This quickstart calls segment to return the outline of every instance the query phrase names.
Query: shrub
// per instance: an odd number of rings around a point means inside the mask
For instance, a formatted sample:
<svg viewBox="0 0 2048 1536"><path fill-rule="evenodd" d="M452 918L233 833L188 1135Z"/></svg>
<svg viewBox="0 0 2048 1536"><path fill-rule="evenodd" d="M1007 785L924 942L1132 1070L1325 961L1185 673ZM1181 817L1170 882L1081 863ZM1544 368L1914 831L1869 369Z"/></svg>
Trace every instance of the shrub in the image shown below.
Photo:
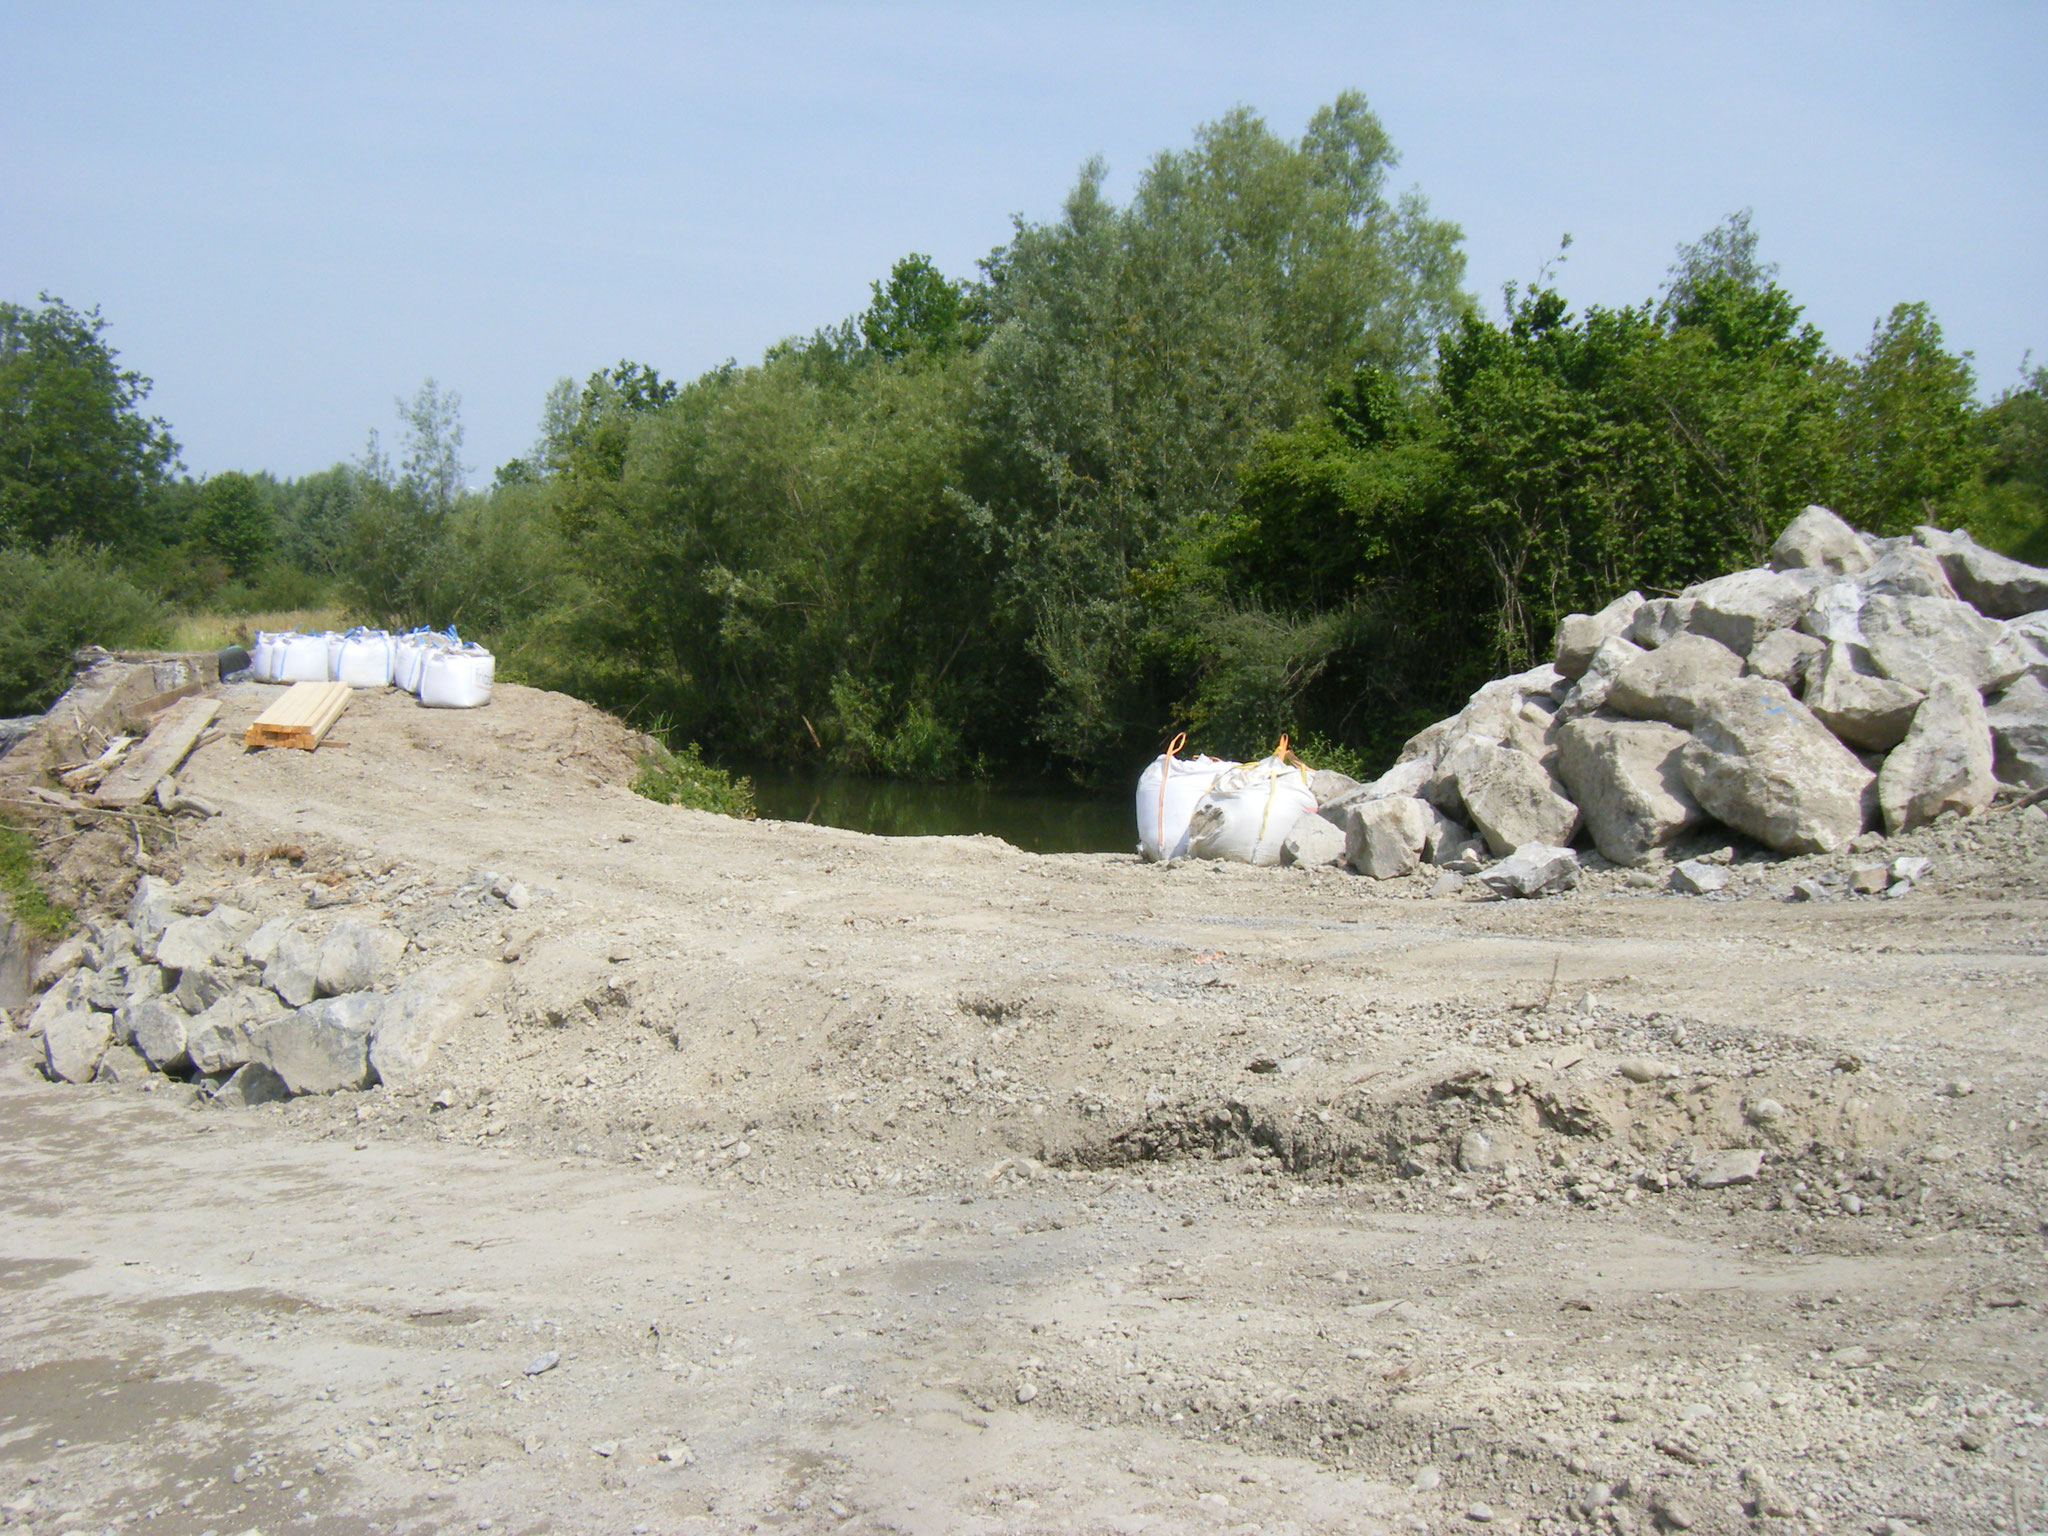
<svg viewBox="0 0 2048 1536"><path fill-rule="evenodd" d="M678 753L657 743L643 758L631 787L635 793L654 801L744 819L753 819L756 814L751 780L705 762L695 742Z"/></svg>
<svg viewBox="0 0 2048 1536"><path fill-rule="evenodd" d="M70 681L72 653L86 645L149 647L165 643L169 620L162 603L127 579L103 549L60 539L46 554L22 549L0 550L0 714L21 714L43 710Z"/></svg>
<svg viewBox="0 0 2048 1536"><path fill-rule="evenodd" d="M72 909L52 901L41 885L40 863L34 843L25 831L0 818L0 892L4 892L6 906L17 921L36 934L48 938L62 934L73 924Z"/></svg>

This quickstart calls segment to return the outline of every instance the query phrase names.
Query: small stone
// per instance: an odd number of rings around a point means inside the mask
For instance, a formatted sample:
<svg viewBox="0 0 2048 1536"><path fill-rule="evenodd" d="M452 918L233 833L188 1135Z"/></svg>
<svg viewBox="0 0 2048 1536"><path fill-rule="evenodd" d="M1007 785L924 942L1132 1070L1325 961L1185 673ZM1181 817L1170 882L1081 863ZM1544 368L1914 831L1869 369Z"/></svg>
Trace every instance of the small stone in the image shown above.
<svg viewBox="0 0 2048 1536"><path fill-rule="evenodd" d="M1806 878L1795 883L1787 899L1796 902L1814 902L1832 900L1833 892L1819 880L1814 878Z"/></svg>
<svg viewBox="0 0 2048 1536"><path fill-rule="evenodd" d="M1472 1505L1465 1511L1465 1519L1477 1523L1491 1523L1495 1517L1494 1512L1490 1505L1480 1502Z"/></svg>
<svg viewBox="0 0 2048 1536"><path fill-rule="evenodd" d="M1418 1492L1431 1492L1442 1484L1442 1475L1439 1469L1432 1465L1425 1465L1419 1469L1413 1477L1411 1487Z"/></svg>
<svg viewBox="0 0 2048 1536"><path fill-rule="evenodd" d="M1945 1082L1940 1091L1944 1097L1961 1098L1971 1096L1975 1090L1973 1080L1965 1077L1959 1077Z"/></svg>
<svg viewBox="0 0 2048 1536"><path fill-rule="evenodd" d="M1933 865L1930 859L1919 856L1901 856L1892 860L1889 866L1889 873L1892 881L1917 884L1925 880L1931 873Z"/></svg>
<svg viewBox="0 0 2048 1536"><path fill-rule="evenodd" d="M693 1451L687 1444L677 1443L665 1447L659 1454L659 1458L662 1462L674 1465L689 1465L694 1463L695 1459Z"/></svg>
<svg viewBox="0 0 2048 1536"><path fill-rule="evenodd" d="M103 1056L113 1041L113 1021L110 1014L75 1008L46 1019L43 1025L44 1058L43 1071L51 1080L74 1083L90 1083Z"/></svg>
<svg viewBox="0 0 2048 1536"><path fill-rule="evenodd" d="M452 1087L443 1087L431 1101L434 1109L445 1110L453 1108L460 1102L457 1090Z"/></svg>
<svg viewBox="0 0 2048 1536"><path fill-rule="evenodd" d="M615 1456L618 1450L618 1441L607 1441L594 1442L590 1448L592 1453L602 1458L609 1458Z"/></svg>
<svg viewBox="0 0 2048 1536"><path fill-rule="evenodd" d="M1697 859L1687 859L1673 867L1667 887L1678 894L1693 895L1705 895L1721 891L1729 884L1730 876L1726 869Z"/></svg>
<svg viewBox="0 0 2048 1536"><path fill-rule="evenodd" d="M333 926L320 948L315 977L316 995L330 997L372 989L386 981L408 944L404 935L394 930L346 918Z"/></svg>
<svg viewBox="0 0 2048 1536"><path fill-rule="evenodd" d="M1675 1066L1645 1057L1627 1057L1618 1062L1616 1070L1629 1081L1644 1084L1666 1080L1679 1075L1679 1069Z"/></svg>
<svg viewBox="0 0 2048 1536"><path fill-rule="evenodd" d="M1890 883L1889 871L1882 865L1861 865L1852 869L1849 880L1849 887L1852 892L1865 895L1881 894Z"/></svg>
<svg viewBox="0 0 2048 1536"><path fill-rule="evenodd" d="M558 1351L550 1350L529 1361L523 1369L523 1374L530 1377L539 1375L552 1370L559 1364L560 1356Z"/></svg>
<svg viewBox="0 0 2048 1536"><path fill-rule="evenodd" d="M210 1102L224 1108L244 1108L287 1100L292 1096L290 1088L281 1077L264 1064L252 1061L237 1067L213 1093Z"/></svg>
<svg viewBox="0 0 2048 1536"><path fill-rule="evenodd" d="M1758 1149L1733 1149L1716 1154L1700 1167L1697 1177L1698 1187L1710 1189L1753 1182L1759 1174L1764 1154Z"/></svg>
<svg viewBox="0 0 2048 1536"><path fill-rule="evenodd" d="M1853 1216L1862 1214L1864 1207L1862 1199L1852 1191L1844 1191L1838 1198L1838 1204L1845 1213Z"/></svg>
<svg viewBox="0 0 2048 1536"><path fill-rule="evenodd" d="M1751 1102L1744 1113L1750 1123L1762 1127L1770 1126L1778 1122L1784 1115L1783 1106L1774 1099L1766 1097Z"/></svg>
<svg viewBox="0 0 2048 1536"><path fill-rule="evenodd" d="M1577 856L1570 848L1530 842L1518 848L1515 852L1480 874L1481 882L1498 896L1536 897L1571 889L1577 884L1580 868Z"/></svg>
<svg viewBox="0 0 2048 1536"><path fill-rule="evenodd" d="M1652 1512L1662 1524L1671 1529L1685 1531L1693 1529L1696 1519L1690 1508L1676 1499L1664 1498L1653 1502Z"/></svg>
<svg viewBox="0 0 2048 1536"><path fill-rule="evenodd" d="M1039 1390L1035 1383L1027 1381L1018 1386L1016 1390L1016 1399L1018 1403L1022 1404L1034 1401L1038 1395Z"/></svg>
<svg viewBox="0 0 2048 1536"><path fill-rule="evenodd" d="M1460 1138L1457 1153L1457 1163L1461 1170L1470 1173L1486 1171L1500 1166L1501 1158L1491 1139L1475 1127L1466 1131Z"/></svg>
<svg viewBox="0 0 2048 1536"><path fill-rule="evenodd" d="M1987 1436L1980 1430L1973 1428L1966 1428L1958 1434L1957 1443L1962 1450L1973 1452L1980 1452L1984 1450L1988 1442Z"/></svg>

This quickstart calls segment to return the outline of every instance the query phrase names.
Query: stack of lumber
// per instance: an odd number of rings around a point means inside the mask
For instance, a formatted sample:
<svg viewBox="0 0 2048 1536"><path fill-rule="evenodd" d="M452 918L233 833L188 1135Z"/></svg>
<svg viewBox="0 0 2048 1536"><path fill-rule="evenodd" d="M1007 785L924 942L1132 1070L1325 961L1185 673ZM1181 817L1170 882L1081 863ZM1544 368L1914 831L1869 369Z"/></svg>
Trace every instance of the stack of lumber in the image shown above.
<svg viewBox="0 0 2048 1536"><path fill-rule="evenodd" d="M314 751L343 711L353 690L340 682L301 682L291 685L282 698L258 716L249 728L245 740L248 747L282 746Z"/></svg>
<svg viewBox="0 0 2048 1536"><path fill-rule="evenodd" d="M93 802L104 807L127 810L153 796L159 781L180 765L221 708L219 699L189 696L164 711L139 746L119 758L101 780Z"/></svg>

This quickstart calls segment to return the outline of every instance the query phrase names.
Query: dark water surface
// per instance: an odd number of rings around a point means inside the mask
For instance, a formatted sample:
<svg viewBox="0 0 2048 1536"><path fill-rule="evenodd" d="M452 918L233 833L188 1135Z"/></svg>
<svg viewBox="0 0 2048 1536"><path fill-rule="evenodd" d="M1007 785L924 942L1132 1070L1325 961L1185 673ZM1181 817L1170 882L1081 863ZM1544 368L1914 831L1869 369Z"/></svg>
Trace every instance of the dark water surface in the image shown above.
<svg viewBox="0 0 2048 1536"><path fill-rule="evenodd" d="M1108 794L1055 785L966 782L926 784L844 775L806 775L772 771L752 771L757 811L763 818L810 822L884 836L993 835L1029 852L1135 852L1137 841L1133 798L1136 791Z"/></svg>

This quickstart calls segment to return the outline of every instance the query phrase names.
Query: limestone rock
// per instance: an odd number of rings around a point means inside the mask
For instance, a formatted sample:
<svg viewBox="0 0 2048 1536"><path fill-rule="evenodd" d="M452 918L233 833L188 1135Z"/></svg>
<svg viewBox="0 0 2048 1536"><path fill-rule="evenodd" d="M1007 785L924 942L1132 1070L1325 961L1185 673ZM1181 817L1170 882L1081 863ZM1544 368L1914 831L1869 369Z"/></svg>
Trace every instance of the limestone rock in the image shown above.
<svg viewBox="0 0 2048 1536"><path fill-rule="evenodd" d="M95 971L80 969L66 974L41 997L29 1015L26 1030L32 1036L42 1035L50 1021L64 1014L81 1011L93 1011L91 999L100 979Z"/></svg>
<svg viewBox="0 0 2048 1536"><path fill-rule="evenodd" d="M1458 791L1472 822L1496 856L1505 856L1528 844L1568 846L1579 827L1579 809L1560 792L1555 781L1537 759L1510 746L1487 749L1457 771Z"/></svg>
<svg viewBox="0 0 2048 1536"><path fill-rule="evenodd" d="M1990 618L2014 618L2048 608L2048 570L2028 565L1977 545L1966 531L1945 532L1937 528L1924 526L1916 529L1914 539L1937 558L1957 596Z"/></svg>
<svg viewBox="0 0 2048 1536"><path fill-rule="evenodd" d="M1358 781L1345 774L1329 769L1319 769L1312 772L1310 780L1310 791L1318 806L1340 797L1361 786Z"/></svg>
<svg viewBox="0 0 2048 1536"><path fill-rule="evenodd" d="M1342 859L1346 852L1346 837L1344 832L1317 813L1305 813L1297 819L1281 846L1281 861L1282 865L1312 867L1332 864Z"/></svg>
<svg viewBox="0 0 2048 1536"><path fill-rule="evenodd" d="M2017 647L2030 668L2048 667L2048 612L2038 612L2008 621L2005 626L2006 635Z"/></svg>
<svg viewBox="0 0 2048 1536"><path fill-rule="evenodd" d="M266 921L253 930L242 946L243 957L251 964L260 968L265 967L271 962L284 935L292 930L292 919L284 916Z"/></svg>
<svg viewBox="0 0 2048 1536"><path fill-rule="evenodd" d="M1698 585L1681 594L1694 602L1686 623L1687 631L1716 640L1743 657L1767 634L1794 625L1810 605L1817 582L1809 575L1766 570L1743 570Z"/></svg>
<svg viewBox="0 0 2048 1536"><path fill-rule="evenodd" d="M1483 839L1477 836L1471 828L1431 807L1432 826L1424 841L1422 856L1431 865L1440 866L1475 855L1482 863L1488 857Z"/></svg>
<svg viewBox="0 0 2048 1536"><path fill-rule="evenodd" d="M195 1070L216 1077L256 1058L255 1030L262 1024L279 1016L283 1010L273 993L265 989L245 986L219 1001L187 1026L187 1050Z"/></svg>
<svg viewBox="0 0 2048 1536"><path fill-rule="evenodd" d="M2031 789L2048 788L2048 668L2036 668L2016 679L1988 702L1986 713L1994 744L1994 773L2001 782Z"/></svg>
<svg viewBox="0 0 2048 1536"><path fill-rule="evenodd" d="M499 969L480 962L468 962L419 972L397 985L377 1006L368 1060L376 1080L394 1088L418 1084L437 1046L499 985ZM1336 830L1318 822L1334 836Z"/></svg>
<svg viewBox="0 0 2048 1536"><path fill-rule="evenodd" d="M116 1016L116 1035L133 1048L158 1071L177 1071L188 1063L187 1038L192 1018L176 1005L162 998L150 998L129 1006Z"/></svg>
<svg viewBox="0 0 2048 1536"><path fill-rule="evenodd" d="M378 1000L373 995L361 993L315 1001L254 1028L255 1059L274 1071L296 1095L367 1087L371 1080L368 1051Z"/></svg>
<svg viewBox="0 0 2048 1536"><path fill-rule="evenodd" d="M1566 679L1577 679L1583 675L1600 645L1609 638L1625 635L1636 612L1644 603L1641 594L1631 591L1595 614L1571 614L1560 621L1555 638L1555 666L1559 674Z"/></svg>
<svg viewBox="0 0 2048 1536"><path fill-rule="evenodd" d="M221 997L232 991L238 983L236 973L217 966L208 965L188 968L181 973L172 994L177 1004L189 1014L201 1014Z"/></svg>
<svg viewBox="0 0 2048 1536"><path fill-rule="evenodd" d="M1328 800L1318 800L1318 814L1341 832L1347 824L1344 813L1347 807L1373 799L1417 795L1435 774L1434 755L1425 754L1399 763L1375 780L1346 790Z"/></svg>
<svg viewBox="0 0 2048 1536"><path fill-rule="evenodd" d="M406 946L406 937L395 930L346 918L333 926L321 947L316 973L316 996L331 996L367 990L387 980Z"/></svg>
<svg viewBox="0 0 2048 1536"><path fill-rule="evenodd" d="M170 922L177 916L173 886L158 877L145 875L136 885L125 913L125 921L132 933L135 949L145 958L154 958L156 942Z"/></svg>
<svg viewBox="0 0 2048 1536"><path fill-rule="evenodd" d="M167 924L157 942L155 960L166 969L176 971L213 964L224 956L232 955L256 924L254 916L231 907L221 906L202 916L177 918Z"/></svg>
<svg viewBox="0 0 2048 1536"><path fill-rule="evenodd" d="M1626 637L1641 648L1656 649L1687 631L1692 607L1692 598L1650 598L1635 611Z"/></svg>
<svg viewBox="0 0 2048 1536"><path fill-rule="evenodd" d="M1696 859L1687 859L1674 866L1669 882L1669 889L1682 895L1705 895L1724 890L1731 879L1728 870L1723 866L1706 863Z"/></svg>
<svg viewBox="0 0 2048 1536"><path fill-rule="evenodd" d="M1886 758L1877 784L1887 832L1891 835L1928 823L1946 812L1969 813L1989 805L1996 790L1992 733L1983 703L1975 688L1951 677L1938 680L1919 707L1907 737Z"/></svg>
<svg viewBox="0 0 2048 1536"><path fill-rule="evenodd" d="M1746 660L1746 673L1782 683L1796 693L1803 687L1813 661L1826 649L1824 643L1797 629L1787 628L1772 632L1753 646Z"/></svg>
<svg viewBox="0 0 2048 1536"><path fill-rule="evenodd" d="M1478 879L1497 895L1503 897L1534 897L1568 890L1577 884L1580 861L1570 848L1530 843L1481 873Z"/></svg>
<svg viewBox="0 0 2048 1536"><path fill-rule="evenodd" d="M1869 567L1876 556L1864 536L1828 508L1811 504L1783 530L1769 552L1768 563L1773 570L1820 569L1852 575Z"/></svg>
<svg viewBox="0 0 2048 1536"><path fill-rule="evenodd" d="M1446 814L1460 818L1468 813L1459 789L1459 776L1464 769L1475 766L1500 747L1499 739L1477 734L1468 734L1458 738L1447 747L1439 758L1434 772L1418 791L1418 795Z"/></svg>
<svg viewBox="0 0 2048 1536"><path fill-rule="evenodd" d="M1885 753L1904 739L1923 694L1917 690L1873 673L1869 667L1858 665L1858 648L1839 642L1828 646L1810 671L1804 695L1806 706L1839 738L1853 747Z"/></svg>
<svg viewBox="0 0 2048 1536"><path fill-rule="evenodd" d="M1358 804L1350 809L1347 820L1345 862L1357 873L1382 881L1410 873L1418 867L1421 852L1435 821L1431 805L1415 797L1390 797Z"/></svg>
<svg viewBox="0 0 2048 1536"><path fill-rule="evenodd" d="M1591 657L1585 670L1558 706L1555 719L1563 721L1590 714L1604 707L1614 679L1628 662L1645 653L1643 648L1623 636L1613 636L1603 642Z"/></svg>
<svg viewBox="0 0 2048 1536"><path fill-rule="evenodd" d="M63 977L78 969L84 962L85 941L82 935L72 935L37 958L31 971L30 984L38 992L46 990Z"/></svg>
<svg viewBox="0 0 2048 1536"><path fill-rule="evenodd" d="M89 1083L102 1057L112 1042L112 1020L109 1014L74 1008L51 1017L43 1024L44 1059L43 1070L52 1080L73 1083Z"/></svg>
<svg viewBox="0 0 2048 1536"><path fill-rule="evenodd" d="M250 1062L238 1068L215 1091L209 1102L227 1108L243 1108L287 1100L291 1095L291 1089L283 1078L262 1063Z"/></svg>
<svg viewBox="0 0 2048 1536"><path fill-rule="evenodd" d="M1601 853L1614 863L1636 867L1707 817L1685 784L1679 756L1689 737L1686 731L1663 722L1591 717L1570 722L1560 730L1560 775Z"/></svg>
<svg viewBox="0 0 2048 1536"><path fill-rule="evenodd" d="M95 1070L93 1081L119 1084L140 1082L150 1074L150 1067L143 1057L130 1047L116 1044L109 1047L101 1058Z"/></svg>
<svg viewBox="0 0 2048 1536"><path fill-rule="evenodd" d="M1685 783L1704 811L1779 853L1832 853L1864 829L1866 798L1875 776L1780 684L1746 677L1723 685L1706 696L1693 726L1694 739L1680 753Z"/></svg>
<svg viewBox="0 0 2048 1536"><path fill-rule="evenodd" d="M1616 675L1606 697L1607 709L1633 718L1661 720L1690 730L1702 698L1740 675L1744 660L1722 643L1700 634L1680 634L1656 649L1629 660Z"/></svg>
<svg viewBox="0 0 2048 1536"><path fill-rule="evenodd" d="M1864 599L1859 624L1876 671L1924 694L1943 678L1964 682L1982 694L2006 685L2026 669L2026 657L1999 622L1984 618L1964 602L1925 597L1877 595Z"/></svg>
<svg viewBox="0 0 2048 1536"><path fill-rule="evenodd" d="M1711 1189L1754 1182L1760 1172L1764 1154L1758 1149L1734 1149L1714 1154L1701 1164L1696 1175L1696 1182L1700 1188Z"/></svg>
<svg viewBox="0 0 2048 1536"><path fill-rule="evenodd" d="M1866 595L1918 596L1952 600L1957 596L1940 562L1930 551L1909 542L1902 542L1885 551L1869 569L1854 578L1856 586Z"/></svg>
<svg viewBox="0 0 2048 1536"><path fill-rule="evenodd" d="M280 936L274 954L263 971L263 984L287 1004L296 1007L310 1003L316 994L321 946L315 938L292 929Z"/></svg>

